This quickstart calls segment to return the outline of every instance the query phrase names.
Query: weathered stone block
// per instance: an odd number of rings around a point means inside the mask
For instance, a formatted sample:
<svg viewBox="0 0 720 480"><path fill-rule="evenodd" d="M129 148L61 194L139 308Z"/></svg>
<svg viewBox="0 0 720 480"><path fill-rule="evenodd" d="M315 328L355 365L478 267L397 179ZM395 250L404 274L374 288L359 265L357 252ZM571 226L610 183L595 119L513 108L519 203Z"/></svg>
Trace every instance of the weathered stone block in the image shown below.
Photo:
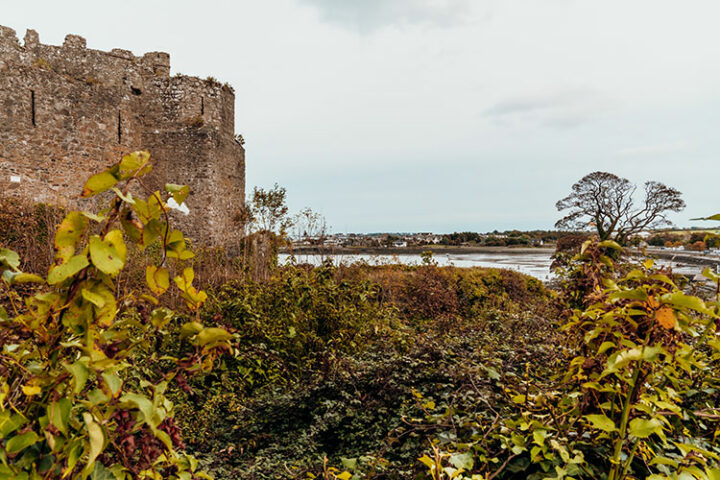
<svg viewBox="0 0 720 480"><path fill-rule="evenodd" d="M45 202L90 208L89 201L78 199L84 180L90 175L117 161L122 154L139 149L149 149L154 160L153 174L148 183L149 188L161 190L165 183L187 183L193 191L187 202L191 213L174 215L196 243L232 246L239 238L243 229L233 221L244 200L245 176L244 149L234 139L234 95L231 89L194 77L180 76L170 77L170 59L167 53L153 51L137 58L128 50L115 49L110 52L87 49L85 38L68 34L62 47L41 44L37 33L29 29L21 46L13 29L0 26L0 173L0 194Z"/></svg>

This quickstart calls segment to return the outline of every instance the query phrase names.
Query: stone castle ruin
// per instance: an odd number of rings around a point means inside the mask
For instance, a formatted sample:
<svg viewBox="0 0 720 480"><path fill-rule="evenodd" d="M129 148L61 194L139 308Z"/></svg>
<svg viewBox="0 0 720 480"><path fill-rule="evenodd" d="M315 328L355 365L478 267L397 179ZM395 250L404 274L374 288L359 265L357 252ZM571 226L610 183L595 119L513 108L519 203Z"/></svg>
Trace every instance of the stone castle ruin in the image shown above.
<svg viewBox="0 0 720 480"><path fill-rule="evenodd" d="M234 91L214 80L178 75L170 76L170 59L168 53L152 52L137 58L128 50L114 49L109 52L88 49L82 36L68 35L62 46L43 45L35 31L27 30L22 46L13 29L0 26L0 195L23 198L36 202L59 204L89 209L79 197L86 178L119 161L122 154L138 150L149 150L153 160L153 172L148 181L150 189L162 189L165 183L187 184L192 192L186 201L191 213L174 215L189 237L200 243L229 246L242 234L235 216L244 202L245 176L245 156L242 141L234 133Z"/></svg>

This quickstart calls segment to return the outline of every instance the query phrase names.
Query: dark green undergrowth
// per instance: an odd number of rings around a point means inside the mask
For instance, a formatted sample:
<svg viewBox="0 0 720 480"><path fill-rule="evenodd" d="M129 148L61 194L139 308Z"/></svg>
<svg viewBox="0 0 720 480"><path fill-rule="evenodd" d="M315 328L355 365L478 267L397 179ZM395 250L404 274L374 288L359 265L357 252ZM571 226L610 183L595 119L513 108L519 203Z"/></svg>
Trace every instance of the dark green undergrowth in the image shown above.
<svg viewBox="0 0 720 480"><path fill-rule="evenodd" d="M451 408L459 411L481 408L490 412L509 402L502 383L526 381L527 364L532 361L539 376L558 354L554 320L559 314L552 295L537 279L502 270L391 266L381 267L360 266L337 268L328 265L317 268L290 267L278 270L269 281L231 284L212 294L206 316L234 333L237 341L233 355L227 355L212 373L192 381L184 391L177 390L179 418L188 447L203 458L217 478L269 479L306 478L306 472L321 472L323 461L379 479L425 478L418 458L436 435L449 435L444 421L426 421L428 416L439 415Z"/></svg>

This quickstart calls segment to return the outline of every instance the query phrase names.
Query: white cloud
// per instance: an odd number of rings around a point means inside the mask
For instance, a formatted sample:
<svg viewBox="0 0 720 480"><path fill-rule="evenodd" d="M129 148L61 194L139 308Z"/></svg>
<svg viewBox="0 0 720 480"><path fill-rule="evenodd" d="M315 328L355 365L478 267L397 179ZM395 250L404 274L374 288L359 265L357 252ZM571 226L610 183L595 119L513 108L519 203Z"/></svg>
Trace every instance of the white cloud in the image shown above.
<svg viewBox="0 0 720 480"><path fill-rule="evenodd" d="M650 145L636 146L619 150L616 154L617 156L626 157L649 156L659 155L686 150L688 146L685 142L680 141L676 142Z"/></svg>
<svg viewBox="0 0 720 480"><path fill-rule="evenodd" d="M399 25L430 24L437 26L449 26L464 22L468 19L470 0L299 0L303 3L310 5L318 9L323 20L355 29L362 33L375 31L384 27Z"/></svg>
<svg viewBox="0 0 720 480"><path fill-rule="evenodd" d="M508 98L496 103L484 112L483 116L492 119L501 125L509 125L521 123L537 124L561 128L573 127L597 118L607 109L607 104L601 100L599 93L595 90L584 88L570 88L570 89L550 91Z"/></svg>

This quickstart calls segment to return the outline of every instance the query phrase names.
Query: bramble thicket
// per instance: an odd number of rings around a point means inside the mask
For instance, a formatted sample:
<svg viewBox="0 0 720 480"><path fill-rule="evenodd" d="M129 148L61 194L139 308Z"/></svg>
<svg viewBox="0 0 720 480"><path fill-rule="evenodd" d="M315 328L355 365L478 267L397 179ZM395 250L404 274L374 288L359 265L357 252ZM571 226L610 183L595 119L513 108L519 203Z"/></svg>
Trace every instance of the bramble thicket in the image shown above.
<svg viewBox="0 0 720 480"><path fill-rule="evenodd" d="M354 264L350 266L290 264L272 267L261 278L248 273L253 269L201 249L195 257L181 232L172 228L167 201L184 202L188 187L168 184L163 192L147 191L142 178L150 169L149 154L138 151L88 180L82 195L108 202L99 212L67 212L54 233L54 259L46 275L21 271L22 256L1 247L0 342L0 478L93 478L97 479L170 478L458 480L525 479L720 479L720 343L719 276L705 271L716 292L703 298L690 294L681 278L647 258L636 263L613 241L582 240L555 261L557 285L553 290L530 276L498 269L439 267L428 254L421 266ZM205 291L199 289L194 271L234 271ZM34 251L50 243L38 232L36 242L5 233L0 241Z"/></svg>

